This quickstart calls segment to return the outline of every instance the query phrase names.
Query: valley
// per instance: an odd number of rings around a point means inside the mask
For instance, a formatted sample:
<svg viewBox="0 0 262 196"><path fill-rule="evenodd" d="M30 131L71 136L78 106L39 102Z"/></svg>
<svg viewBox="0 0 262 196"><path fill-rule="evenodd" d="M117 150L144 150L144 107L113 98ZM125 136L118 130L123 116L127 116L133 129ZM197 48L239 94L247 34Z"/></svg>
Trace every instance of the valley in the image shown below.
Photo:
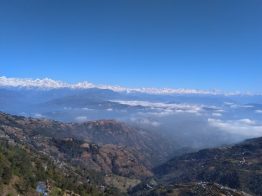
<svg viewBox="0 0 262 196"><path fill-rule="evenodd" d="M225 146L219 148L207 149L192 153L182 152L170 143L160 143L165 140L157 134L149 134L146 130L138 129L116 121L104 120L82 123L64 123L50 120L29 118L0 113L0 129L1 147L3 151L2 160L9 156L6 152L13 151L21 151L24 155L33 172L33 182L24 190L17 188L27 181L23 173L17 173L11 170L8 178L1 186L2 190L23 194L33 194L37 182L48 181L53 188L49 193L56 190L62 194L66 191L71 191L75 194L85 195L97 193L103 195L126 195L182 195L186 193L196 195L218 195L222 194L229 195L261 195L262 163L262 138L248 140L238 144ZM58 181L55 172L59 172L62 181ZM79 186L69 184L76 180ZM1 173L3 180L7 174ZM2 168L9 167L7 162L7 166L1 166ZM67 182L67 175L71 181ZM154 160L163 160L158 162Z"/></svg>

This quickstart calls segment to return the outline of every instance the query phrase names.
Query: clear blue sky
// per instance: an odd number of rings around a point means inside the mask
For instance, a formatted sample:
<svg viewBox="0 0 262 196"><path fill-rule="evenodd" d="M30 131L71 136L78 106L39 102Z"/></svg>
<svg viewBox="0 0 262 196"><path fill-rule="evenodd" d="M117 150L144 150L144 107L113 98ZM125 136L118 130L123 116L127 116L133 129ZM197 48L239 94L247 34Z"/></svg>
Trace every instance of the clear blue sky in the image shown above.
<svg viewBox="0 0 262 196"><path fill-rule="evenodd" d="M0 75L11 77L47 77L72 82L86 80L100 84L117 84L127 86L177 87L186 88L215 89L250 91L261 91L262 77L262 0L256 0L151 0L81 0L0 0Z"/></svg>

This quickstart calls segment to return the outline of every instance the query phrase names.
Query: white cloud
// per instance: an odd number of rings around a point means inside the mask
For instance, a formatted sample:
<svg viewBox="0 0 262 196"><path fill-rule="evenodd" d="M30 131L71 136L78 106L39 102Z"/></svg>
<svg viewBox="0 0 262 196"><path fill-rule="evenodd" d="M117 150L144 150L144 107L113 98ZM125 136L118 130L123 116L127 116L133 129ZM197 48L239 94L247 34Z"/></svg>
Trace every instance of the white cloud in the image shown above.
<svg viewBox="0 0 262 196"><path fill-rule="evenodd" d="M149 125L155 127L157 127L161 125L158 121L147 119L149 118L131 118L131 122L132 120L133 122L145 125Z"/></svg>
<svg viewBox="0 0 262 196"><path fill-rule="evenodd" d="M203 107L202 105L190 104L172 104L159 102L139 101L134 101L116 100L112 100L112 102L116 102L124 105L135 106L141 106L155 111L148 114L159 116L166 116L171 115L175 113L190 113L198 115L203 111Z"/></svg>
<svg viewBox="0 0 262 196"><path fill-rule="evenodd" d="M88 111L93 111L95 109L91 109L89 108L85 107L80 109L83 109L81 110Z"/></svg>
<svg viewBox="0 0 262 196"><path fill-rule="evenodd" d="M221 117L222 115L223 114L219 113L215 112L217 113L212 113L212 116L217 117Z"/></svg>
<svg viewBox="0 0 262 196"><path fill-rule="evenodd" d="M159 117L163 117L172 115L176 113L177 112L179 111L176 111L175 113L175 111L167 109L161 109L158 111L154 112L140 113L138 114L145 115L143 114L147 115L151 115Z"/></svg>
<svg viewBox="0 0 262 196"><path fill-rule="evenodd" d="M44 118L45 116L39 113L35 113L33 116L36 118Z"/></svg>
<svg viewBox="0 0 262 196"><path fill-rule="evenodd" d="M240 107L245 108L253 108L255 106L251 105L243 105Z"/></svg>
<svg viewBox="0 0 262 196"><path fill-rule="evenodd" d="M254 121L250 119L231 120L228 120L224 121L219 119L215 119L209 118L208 121L209 125L213 127L219 128L219 129L230 133L235 134L252 137L257 137L262 136L262 125L261 125Z"/></svg>
<svg viewBox="0 0 262 196"><path fill-rule="evenodd" d="M223 103L233 109L242 108L252 108L255 106L251 105L241 105L229 102L225 102Z"/></svg>
<svg viewBox="0 0 262 196"><path fill-rule="evenodd" d="M81 122L79 123L87 121L89 119L85 116L78 116L74 119L76 120L74 121Z"/></svg>
<svg viewBox="0 0 262 196"><path fill-rule="evenodd" d="M262 110L255 110L256 113L262 114Z"/></svg>
<svg viewBox="0 0 262 196"><path fill-rule="evenodd" d="M238 122L248 125L254 125L257 123L255 121L248 119L242 119L238 120Z"/></svg>
<svg viewBox="0 0 262 196"><path fill-rule="evenodd" d="M65 107L62 109L67 110L72 110L72 107Z"/></svg>

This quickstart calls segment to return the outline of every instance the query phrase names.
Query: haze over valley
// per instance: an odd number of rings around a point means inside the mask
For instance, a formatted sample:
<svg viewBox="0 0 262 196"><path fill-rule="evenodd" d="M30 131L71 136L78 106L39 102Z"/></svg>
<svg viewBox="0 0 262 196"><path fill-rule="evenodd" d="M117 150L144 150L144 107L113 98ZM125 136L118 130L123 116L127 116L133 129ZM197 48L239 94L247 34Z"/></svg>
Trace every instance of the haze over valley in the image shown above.
<svg viewBox="0 0 262 196"><path fill-rule="evenodd" d="M48 164L54 164L54 171L63 170L62 175L72 172L70 181L59 184L53 176L46 176L51 182L53 188L45 191L52 193L57 189L62 193L64 189L73 191L72 194L78 193L83 194L87 191L92 194L102 193L106 195L116 194L143 195L149 195L158 194L160 185L167 185L163 192L167 191L181 192L198 190L200 195L208 195L212 192L219 195L222 190L227 194L232 194L231 188L243 190L249 193L261 193L261 186L250 186L251 181L239 182L244 174L241 173L241 168L234 173L229 172L236 169L236 165L224 166L223 162L230 158L230 153L219 150L237 144L251 138L257 138L262 136L262 121L261 116L262 96L258 94L225 93L216 91L182 90L171 89L167 92L161 89L147 90L131 90L121 87L103 86L61 85L55 84L67 84L49 79L24 79L0 77L1 110L0 119L1 124L0 133L2 140L18 147L26 148L30 153L28 159L38 162L39 157L44 156ZM192 176L194 172L187 172L187 166L179 161L186 159L195 164L195 156L201 163L203 155L212 166L218 164L220 168L217 172L224 172L225 174L208 173L201 177L197 176ZM243 154L238 155L235 161L245 165L247 161L258 163L261 150L259 138L259 144L253 144L257 154L245 146L233 147L236 154L250 152L252 156ZM4 188L14 193L30 193L34 190L27 186L24 191ZM252 164L248 178L252 178L256 170ZM35 183L41 183L37 179L44 179L36 173ZM218 148L218 152L214 149L199 151L208 148ZM237 195L242 195L242 192L232 191ZM196 180L201 182L205 184L194 184ZM39 172L33 165L32 171ZM222 184L229 189L221 189ZM172 186L174 183L185 184ZM205 186L202 191L198 187ZM219 156L219 161L213 158ZM182 176L176 176L183 171ZM75 180L79 183L73 186ZM178 167L174 172L173 166ZM7 153L5 147L2 152ZM205 169L205 160L202 165ZM199 168L195 170L202 172ZM189 178L184 179L188 174Z"/></svg>
<svg viewBox="0 0 262 196"><path fill-rule="evenodd" d="M0 77L1 95L0 111L8 113L36 118L43 118L66 122L75 122L80 123L103 119L112 119L129 124L136 127L152 130L166 136L173 138L177 145L183 147L196 149L234 143L250 138L262 136L262 99L262 95L257 94L233 93L225 93L217 91L192 90L188 89L171 89L167 92L156 88L154 90L142 89L130 90L127 88L104 85L101 87L94 85L84 85L76 84L68 85L64 82L48 79L50 84L47 84L46 79L29 80ZM87 84L86 81L81 84Z"/></svg>

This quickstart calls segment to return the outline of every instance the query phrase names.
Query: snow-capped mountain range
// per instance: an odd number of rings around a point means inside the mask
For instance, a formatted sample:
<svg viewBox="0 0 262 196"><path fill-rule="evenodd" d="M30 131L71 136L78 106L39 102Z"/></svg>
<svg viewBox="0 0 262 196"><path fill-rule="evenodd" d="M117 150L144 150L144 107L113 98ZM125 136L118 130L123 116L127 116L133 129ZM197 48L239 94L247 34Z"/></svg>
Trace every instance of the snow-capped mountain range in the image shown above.
<svg viewBox="0 0 262 196"><path fill-rule="evenodd" d="M225 93L221 91L217 90L204 90L192 89L188 89L160 88L129 88L120 86L104 85L97 85L86 81L72 84L73 83L62 82L64 81L59 81L48 78L39 79L23 78L13 78L2 76L0 78L0 87L7 87L28 88L51 89L67 88L76 89L92 89L90 88L106 89L111 90L117 92L136 93L157 94L192 94L215 95L237 95L242 94L238 92L230 93ZM245 93L245 95L247 94L249 93Z"/></svg>

